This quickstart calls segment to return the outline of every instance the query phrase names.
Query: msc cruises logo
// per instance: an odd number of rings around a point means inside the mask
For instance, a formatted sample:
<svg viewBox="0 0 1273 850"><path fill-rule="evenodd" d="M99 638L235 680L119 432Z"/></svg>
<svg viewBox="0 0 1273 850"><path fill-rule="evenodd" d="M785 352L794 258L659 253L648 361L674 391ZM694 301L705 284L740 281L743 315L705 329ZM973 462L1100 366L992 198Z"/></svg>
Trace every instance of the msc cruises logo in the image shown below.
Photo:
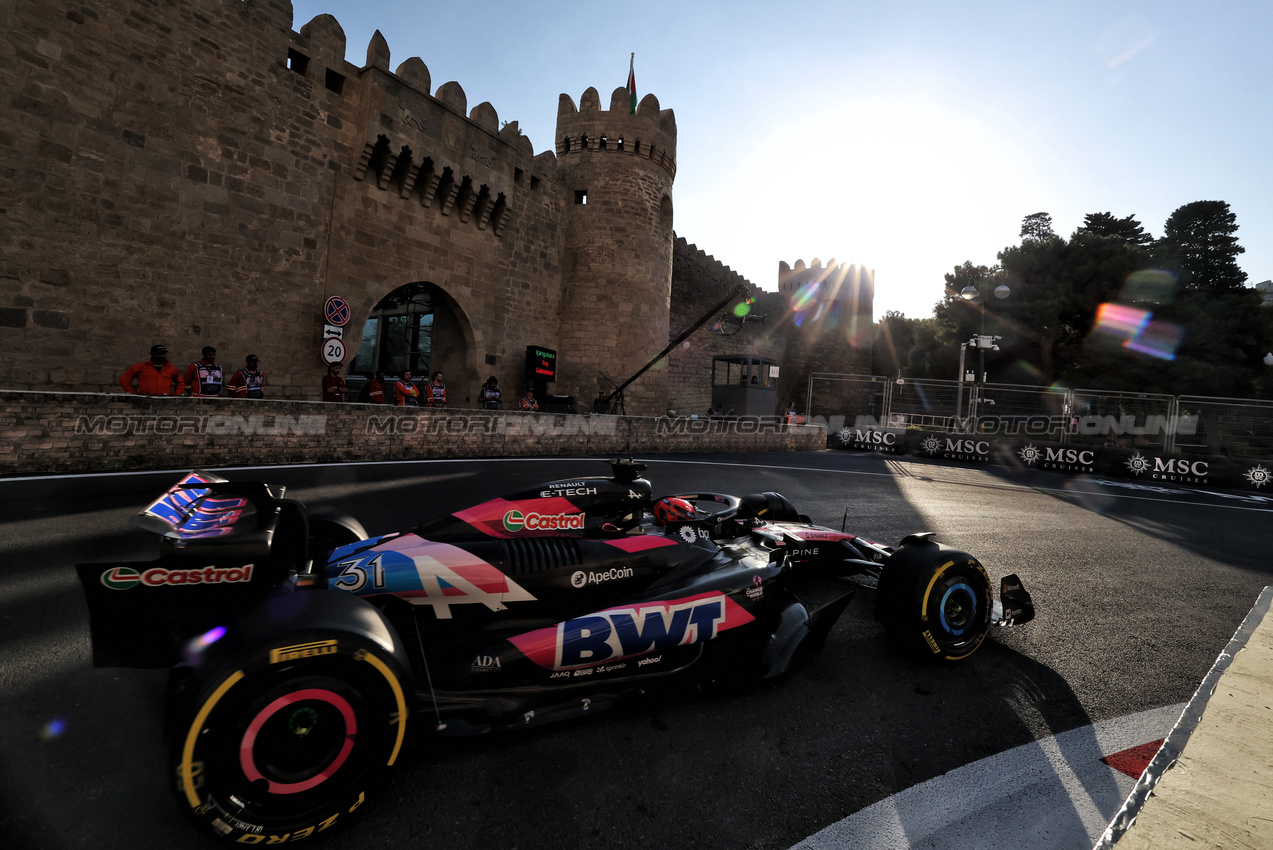
<svg viewBox="0 0 1273 850"><path fill-rule="evenodd" d="M1243 473L1244 477L1253 485L1258 488L1269 482L1273 476L1270 472L1260 465L1256 465Z"/></svg>

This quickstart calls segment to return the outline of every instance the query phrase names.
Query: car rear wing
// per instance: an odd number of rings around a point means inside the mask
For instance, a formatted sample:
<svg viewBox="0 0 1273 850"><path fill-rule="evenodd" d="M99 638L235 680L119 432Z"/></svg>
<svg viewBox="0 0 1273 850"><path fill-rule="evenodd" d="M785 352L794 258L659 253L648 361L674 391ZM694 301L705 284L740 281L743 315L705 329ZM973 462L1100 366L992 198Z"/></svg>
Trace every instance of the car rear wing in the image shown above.
<svg viewBox="0 0 1273 850"><path fill-rule="evenodd" d="M95 666L166 667L182 660L184 646L225 626L239 614L274 591L290 589L289 578L305 566L308 517L302 504L282 498L282 492L259 482L235 482L197 470L184 477L134 517L134 525L160 535L160 555L157 561L81 564L76 568L88 604Z"/></svg>

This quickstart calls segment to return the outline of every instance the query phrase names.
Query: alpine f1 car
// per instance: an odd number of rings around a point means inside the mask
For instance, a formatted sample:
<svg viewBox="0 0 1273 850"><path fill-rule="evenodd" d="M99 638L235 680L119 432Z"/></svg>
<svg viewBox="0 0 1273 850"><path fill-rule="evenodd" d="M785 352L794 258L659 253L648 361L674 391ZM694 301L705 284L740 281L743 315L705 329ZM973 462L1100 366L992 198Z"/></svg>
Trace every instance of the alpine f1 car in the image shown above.
<svg viewBox="0 0 1273 850"><path fill-rule="evenodd" d="M215 834L240 844L284 843L321 833L349 819L374 792L376 777L399 758L409 724L413 735L469 735L577 716L687 681L777 677L816 649L860 586L874 589L876 615L895 639L937 660L967 659L993 627L1032 619L1033 604L1015 574L1002 579L998 600L984 568L972 555L933 542L931 533L910 534L895 548L813 524L779 494L682 493L656 500L638 462L616 459L610 476L558 480L423 522L413 530L371 538L353 517L308 510L277 487L192 472L139 514L136 523L162 536L158 561L78 566L90 612L95 665L173 668L169 715L172 773L180 806Z"/></svg>

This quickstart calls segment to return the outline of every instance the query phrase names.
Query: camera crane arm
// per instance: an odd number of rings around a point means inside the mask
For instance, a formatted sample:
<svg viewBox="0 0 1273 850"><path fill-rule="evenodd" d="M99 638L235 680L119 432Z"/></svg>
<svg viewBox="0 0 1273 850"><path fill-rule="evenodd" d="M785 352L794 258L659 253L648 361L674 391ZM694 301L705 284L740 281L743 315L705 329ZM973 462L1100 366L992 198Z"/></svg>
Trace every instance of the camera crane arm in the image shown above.
<svg viewBox="0 0 1273 850"><path fill-rule="evenodd" d="M644 366L621 384L607 396L595 400L594 411L603 412L617 399L621 399L624 390L663 358L674 348L686 339L732 302L740 298L747 297L750 293L748 288L740 282L730 290L729 294L716 304L700 318L680 334Z"/></svg>

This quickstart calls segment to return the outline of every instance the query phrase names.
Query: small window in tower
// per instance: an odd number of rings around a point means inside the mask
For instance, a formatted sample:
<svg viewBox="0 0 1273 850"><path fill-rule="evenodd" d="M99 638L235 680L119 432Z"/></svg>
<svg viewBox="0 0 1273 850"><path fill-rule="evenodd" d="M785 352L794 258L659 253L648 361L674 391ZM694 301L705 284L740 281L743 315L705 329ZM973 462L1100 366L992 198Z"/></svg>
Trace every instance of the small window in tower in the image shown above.
<svg viewBox="0 0 1273 850"><path fill-rule="evenodd" d="M514 167L514 184L520 186L525 184L525 173L522 169Z"/></svg>
<svg viewBox="0 0 1273 850"><path fill-rule="evenodd" d="M530 187L531 191L538 191L539 189L540 178L532 175L530 179Z"/></svg>
<svg viewBox="0 0 1273 850"><path fill-rule="evenodd" d="M293 49L289 48L287 56L287 67L291 70L303 76L306 74L307 66L309 61L308 57Z"/></svg>
<svg viewBox="0 0 1273 850"><path fill-rule="evenodd" d="M582 190L576 190L575 195L575 203L578 205L586 205L587 203L588 193L586 189Z"/></svg>
<svg viewBox="0 0 1273 850"><path fill-rule="evenodd" d="M346 77L329 68L326 71L326 88L334 93L341 94Z"/></svg>

